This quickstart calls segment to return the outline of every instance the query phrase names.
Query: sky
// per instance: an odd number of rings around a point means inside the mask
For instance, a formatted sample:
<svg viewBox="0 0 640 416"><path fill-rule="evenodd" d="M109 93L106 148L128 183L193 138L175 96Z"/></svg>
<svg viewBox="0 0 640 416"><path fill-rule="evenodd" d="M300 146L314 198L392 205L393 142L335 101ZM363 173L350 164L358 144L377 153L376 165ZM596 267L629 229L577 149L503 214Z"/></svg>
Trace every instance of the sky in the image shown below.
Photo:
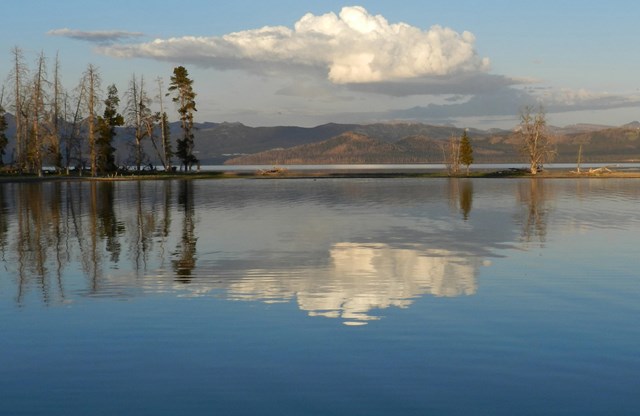
<svg viewBox="0 0 640 416"><path fill-rule="evenodd" d="M89 64L99 67L103 88L114 83L122 95L134 75L144 77L153 97L157 94L156 78L161 77L166 88L174 67L184 65L194 82L198 122L239 122L252 126L296 125L309 127L330 122L359 123L408 121L482 128L510 128L518 124L518 114L524 105L543 105L550 124L563 126L580 123L619 125L640 119L640 56L638 22L640 3L626 0L593 1L583 0L520 2L498 0L474 1L345 1L237 0L230 2L200 0L166 1L21 0L0 5L0 79L9 89L12 60L11 50L17 46L23 51L25 64L33 68L40 53L47 55L50 73L57 53L64 86L70 90L75 87Z"/></svg>

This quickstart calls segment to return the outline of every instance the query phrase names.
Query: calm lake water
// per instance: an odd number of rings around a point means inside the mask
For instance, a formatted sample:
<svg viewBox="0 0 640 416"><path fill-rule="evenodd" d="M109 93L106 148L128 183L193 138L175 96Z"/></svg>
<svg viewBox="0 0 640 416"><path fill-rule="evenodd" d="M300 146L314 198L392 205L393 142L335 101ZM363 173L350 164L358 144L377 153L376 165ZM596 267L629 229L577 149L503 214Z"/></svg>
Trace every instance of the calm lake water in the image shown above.
<svg viewBox="0 0 640 416"><path fill-rule="evenodd" d="M410 179L259 179L120 182L0 183L0 415L636 415L640 406L640 179L531 180L527 179Z"/></svg>

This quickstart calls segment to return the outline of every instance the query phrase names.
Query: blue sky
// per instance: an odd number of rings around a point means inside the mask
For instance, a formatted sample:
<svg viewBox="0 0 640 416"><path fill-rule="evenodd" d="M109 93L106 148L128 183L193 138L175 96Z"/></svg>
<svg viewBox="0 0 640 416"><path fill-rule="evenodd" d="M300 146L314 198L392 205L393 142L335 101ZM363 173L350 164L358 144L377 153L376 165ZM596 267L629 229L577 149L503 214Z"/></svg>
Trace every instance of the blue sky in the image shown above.
<svg viewBox="0 0 640 416"><path fill-rule="evenodd" d="M407 120L477 127L509 127L516 124L520 105L542 102L552 124L595 123L617 125L640 119L640 60L638 26L640 3L627 1L474 1L438 2L416 1L233 1L166 1L47 1L25 0L3 5L0 32L0 79L5 81L11 70L11 48L21 47L27 64L32 67L40 50L51 59L59 52L64 85L72 90L89 63L99 66L104 86L114 83L122 94L134 73L149 82L163 76L166 84L174 66L185 65L194 79L198 108L197 121L239 121L249 125L296 125L311 126L328 122L365 122Z"/></svg>

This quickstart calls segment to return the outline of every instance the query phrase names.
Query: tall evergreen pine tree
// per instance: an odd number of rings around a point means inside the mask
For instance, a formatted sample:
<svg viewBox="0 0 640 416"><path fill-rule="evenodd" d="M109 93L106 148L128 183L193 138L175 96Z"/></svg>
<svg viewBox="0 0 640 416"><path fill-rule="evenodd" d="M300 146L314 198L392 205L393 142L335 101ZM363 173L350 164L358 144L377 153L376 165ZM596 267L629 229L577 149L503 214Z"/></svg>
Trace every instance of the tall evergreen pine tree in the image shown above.
<svg viewBox="0 0 640 416"><path fill-rule="evenodd" d="M124 117L117 112L119 102L118 91L115 85L108 86L108 94L107 98L104 102L105 108L103 116L98 118L98 137L96 142L97 160L97 170L102 174L114 172L118 169L115 163L115 149L113 146L113 141L116 134L116 127L124 125Z"/></svg>
<svg viewBox="0 0 640 416"><path fill-rule="evenodd" d="M470 140L467 134L467 130L465 129L462 136L460 141L459 156L459 163L466 166L466 171L467 177L469 174L469 167L474 161L472 145Z"/></svg>
<svg viewBox="0 0 640 416"><path fill-rule="evenodd" d="M196 94L193 90L192 86L193 82L189 77L187 70L182 66L174 68L173 75L170 79L169 93L174 93L172 101L177 104L183 131L183 137L177 140L177 145L176 156L180 158L183 166L186 171L190 171L193 165L199 162L197 158L193 155L194 143L193 124L194 112L197 111L196 107L195 98Z"/></svg>

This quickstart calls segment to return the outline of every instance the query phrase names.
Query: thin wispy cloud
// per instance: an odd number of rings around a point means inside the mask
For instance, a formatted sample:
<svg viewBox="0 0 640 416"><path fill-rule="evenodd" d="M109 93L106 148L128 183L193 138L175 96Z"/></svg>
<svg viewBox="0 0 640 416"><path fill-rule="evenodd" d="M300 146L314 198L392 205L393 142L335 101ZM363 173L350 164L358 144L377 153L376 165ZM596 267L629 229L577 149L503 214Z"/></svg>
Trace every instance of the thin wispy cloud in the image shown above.
<svg viewBox="0 0 640 416"><path fill-rule="evenodd" d="M46 35L65 37L78 40L101 44L107 44L121 41L127 39L135 39L144 36L144 34L140 32L134 32L114 30L104 31L87 31L75 30L67 28L49 30Z"/></svg>
<svg viewBox="0 0 640 416"><path fill-rule="evenodd" d="M543 104L550 112L562 112L584 110L599 110L632 107L640 107L640 95L636 94L623 95L603 93L597 93L583 89L577 90L566 89L552 90L536 96L539 102Z"/></svg>
<svg viewBox="0 0 640 416"><path fill-rule="evenodd" d="M389 23L382 15L372 15L362 7L343 7L339 14L331 13L320 15L306 14L295 23L293 27L273 26L231 33L222 36L200 37L185 36L142 43L125 43L101 46L98 51L111 56L125 58L146 58L222 69L243 70L264 75L278 74L286 71L321 75L330 82L337 85L417 82L429 84L435 79L443 85L455 85L458 78L489 73L490 59L477 56L474 34L465 31L460 33L448 28L436 25L426 30L403 23ZM501 85L512 83L508 80L500 80Z"/></svg>
<svg viewBox="0 0 640 416"><path fill-rule="evenodd" d="M349 84L349 89L356 91L381 94L397 97L403 97L415 95L471 95L491 93L509 86L528 84L527 80L514 78L506 76L478 72L474 73L459 73L443 76L423 77L398 81L389 81L374 83Z"/></svg>
<svg viewBox="0 0 640 416"><path fill-rule="evenodd" d="M561 89L560 91L510 88L502 88L495 91L474 95L464 102L414 107L410 109L391 111L384 116L392 118L420 120L429 119L442 119L454 117L507 116L517 114L517 111L527 105L542 105L547 112L554 113L561 113L574 111L599 110L640 106L640 95L629 95L601 94L584 90Z"/></svg>

